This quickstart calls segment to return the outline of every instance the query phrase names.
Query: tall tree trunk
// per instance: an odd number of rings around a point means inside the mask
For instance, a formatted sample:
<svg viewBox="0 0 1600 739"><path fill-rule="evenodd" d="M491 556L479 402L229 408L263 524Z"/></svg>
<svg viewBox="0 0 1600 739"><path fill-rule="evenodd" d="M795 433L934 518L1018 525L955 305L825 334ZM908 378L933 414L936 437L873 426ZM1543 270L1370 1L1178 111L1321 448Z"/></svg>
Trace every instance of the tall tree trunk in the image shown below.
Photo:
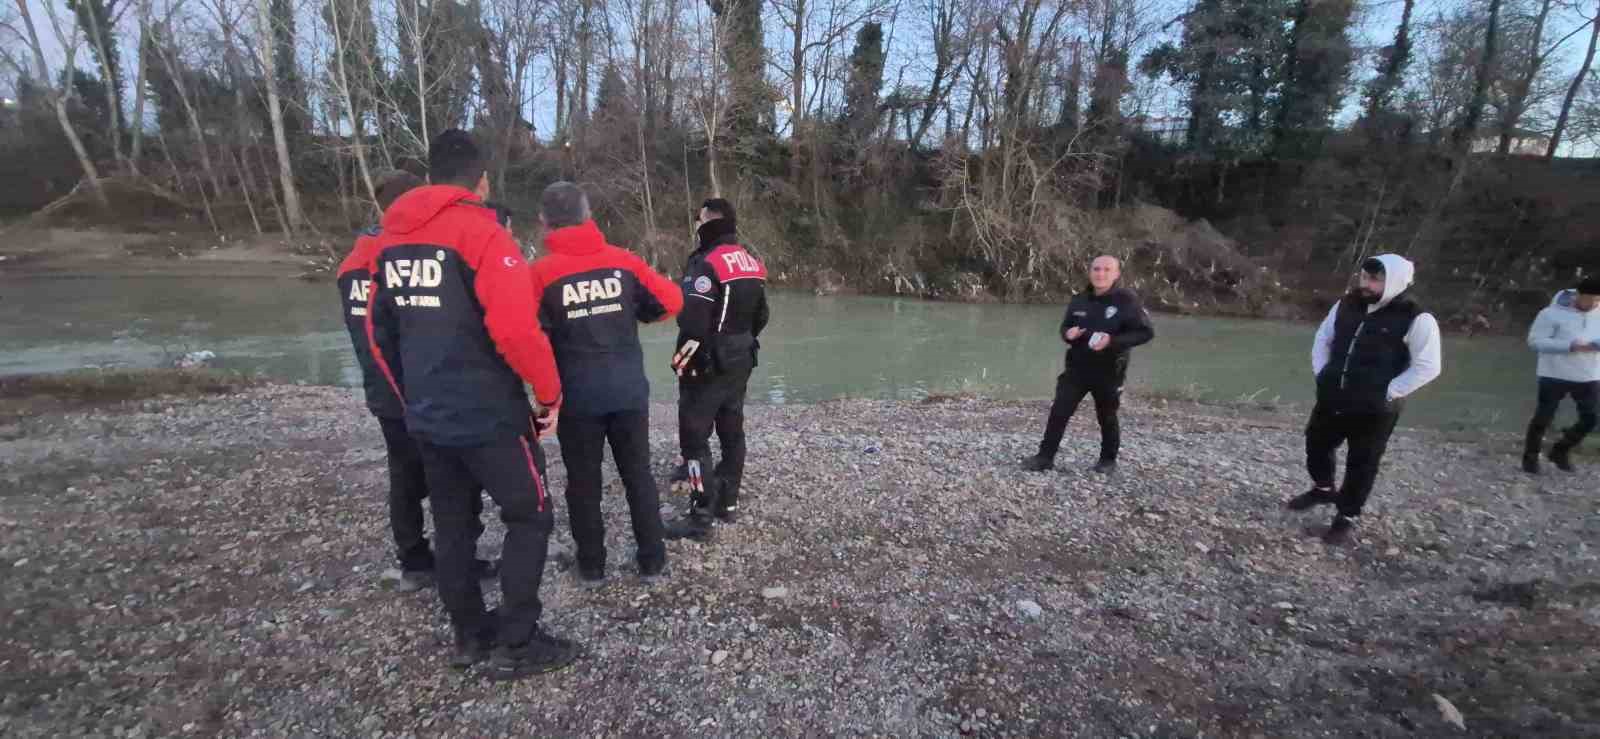
<svg viewBox="0 0 1600 739"><path fill-rule="evenodd" d="M83 2L82 7L89 24L89 40L95 46L97 57L101 63L101 73L104 84L108 114L107 133L112 145L114 159L126 169L127 163L123 153L121 138L121 114L118 81L112 72L108 50L102 31L102 19L98 18L95 12L93 3ZM75 70L67 70L69 78L74 74Z"/></svg>
<svg viewBox="0 0 1600 739"><path fill-rule="evenodd" d="M378 206L373 179L368 165L365 151L366 145L360 113L356 110L348 72L345 62L348 41L341 25L344 21L337 15L339 2L335 1L327 4L331 21L329 25L334 35L334 58L339 87L338 93L346 113L352 123L353 147L360 177L375 210Z"/></svg>
<svg viewBox="0 0 1600 739"><path fill-rule="evenodd" d="M589 120L590 80L589 73L593 60L593 21L592 14L593 0L580 0L581 12L578 29L578 54L575 71L576 89L570 101L572 110L568 120L574 131L574 142L576 171L582 173L587 158L586 143Z"/></svg>
<svg viewBox="0 0 1600 739"><path fill-rule="evenodd" d="M1497 153L1502 156L1508 155L1516 127L1527 110L1527 98L1547 56L1542 49L1543 37L1547 19L1552 5L1552 0L1541 0L1540 10L1536 20L1535 28L1530 46L1528 64L1522 76L1516 80L1501 121L1501 130Z"/></svg>
<svg viewBox="0 0 1600 739"><path fill-rule="evenodd" d="M1487 101L1489 83L1497 60L1499 16L1503 0L1490 0L1489 15L1485 36L1484 51L1477 69L1473 95L1462 121L1454 132L1454 148L1458 156L1469 152L1481 121Z"/></svg>
<svg viewBox="0 0 1600 739"><path fill-rule="evenodd" d="M148 71L148 61L147 57L149 28L149 16L151 0L141 0L139 8L139 47L137 62L133 116L131 122L131 148L129 162L134 173L138 173L142 154L145 108L147 96L146 82Z"/></svg>
<svg viewBox="0 0 1600 739"><path fill-rule="evenodd" d="M1575 74L1566 94L1545 155L1547 162L1554 158L1569 118L1573 103L1593 63L1597 50L1597 42L1600 42L1600 3L1597 3L1596 18L1590 22L1591 34L1583 62Z"/></svg>
<svg viewBox="0 0 1600 739"><path fill-rule="evenodd" d="M411 8L412 30L411 39L416 77L417 99L422 148L426 151L431 144L430 134L428 127L426 60L424 52L424 33L421 9L421 0L411 0Z"/></svg>
<svg viewBox="0 0 1600 739"><path fill-rule="evenodd" d="M268 108L278 162L285 216L291 235L304 225L305 220L294 178L284 125L272 39L268 0L255 0L259 24L258 45L263 62Z"/></svg>

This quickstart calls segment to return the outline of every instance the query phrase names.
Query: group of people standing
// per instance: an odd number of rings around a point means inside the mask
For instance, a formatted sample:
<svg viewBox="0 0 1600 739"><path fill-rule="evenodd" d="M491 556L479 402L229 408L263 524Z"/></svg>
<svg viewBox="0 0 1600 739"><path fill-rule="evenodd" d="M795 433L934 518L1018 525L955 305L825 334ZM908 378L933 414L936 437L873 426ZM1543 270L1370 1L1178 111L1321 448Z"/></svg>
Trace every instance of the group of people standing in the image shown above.
<svg viewBox="0 0 1600 739"><path fill-rule="evenodd" d="M545 188L539 205L545 253L530 265L509 232L509 212L490 203L486 160L470 134L451 129L430 143L428 181L400 172L385 178L378 190L381 224L363 233L338 271L344 315L363 374L367 404L378 418L388 450L391 523L405 590L435 584L456 634L451 666L464 669L486 662L491 679L513 679L562 668L577 659L577 645L542 628L539 592L555 517L540 438L555 434L567 472L565 499L575 547L576 577L586 585L605 583L607 558L600 504L603 452L609 446L627 495L640 578L651 581L667 572L666 538L708 539L717 525L735 521L744 459L743 401L768 315L765 266L738 240L735 208L724 199L707 199L698 213L699 246L688 258L681 284L664 277L633 253L609 244L594 222L584 190L562 181ZM662 521L657 487L650 468L649 395L637 325L676 317L680 328L671 366L679 378L679 440L692 497L688 512L670 525ZM507 531L499 564L476 558L484 492L496 503ZM503 595L497 612L486 611L480 581L498 575ZM430 501L436 533L432 548L424 534L422 500ZM718 434L722 460L712 466L709 437Z"/></svg>
<svg viewBox="0 0 1600 739"><path fill-rule="evenodd" d="M363 373L368 406L378 418L389 453L391 525L407 590L435 583L456 633L452 665L462 669L487 661L491 678L510 679L561 668L577 658L577 645L542 629L540 587L554 519L540 437L555 433L567 472L566 501L580 583L605 583L607 560L600 503L604 448L609 446L626 492L640 578L654 580L667 570L666 538L708 539L717 525L736 522L745 453L742 405L769 315L764 264L739 239L734 206L722 198L706 200L697 215L698 243L676 284L634 254L605 242L581 187L561 181L545 188L539 205L545 253L529 266L509 231L509 212L490 203L485 160L469 134L452 129L429 147L429 183L402 172L385 179L378 191L381 225L362 234L338 273L345 317ZM1285 503L1293 511L1331 504L1337 511L1323 538L1332 545L1348 541L1374 486L1384 453L1407 398L1439 376L1442 364L1439 323L1410 296L1416 267L1398 254L1364 260L1352 290L1335 304L1317 328L1310 355L1317 396L1305 432L1306 467L1313 487ZM1052 470L1066 427L1086 395L1094 401L1102 441L1093 472L1115 475L1121 443L1119 408L1132 350L1154 339L1152 321L1135 293L1120 284L1122 264L1103 255L1090 263L1088 288L1071 299L1059 329L1067 354L1038 452L1021 462L1026 471ZM1527 340L1539 355L1538 409L1527 431L1523 468L1538 474L1544 434L1562 398L1574 397L1580 417L1546 455L1562 470L1572 471L1570 453L1595 425L1600 395L1600 278L1561 292L1535 322ZM680 328L670 366L679 379L680 476L691 490L688 512L670 524L662 522L649 451L649 395L637 325L675 317ZM500 564L476 558L484 492L494 499L507 530ZM485 611L480 580L498 574L503 593L498 613ZM423 531L422 499L431 500L436 539L431 549ZM1347 447L1344 479L1336 487L1337 449ZM720 462L712 466L711 433L721 441Z"/></svg>
<svg viewBox="0 0 1600 739"><path fill-rule="evenodd" d="M1416 267L1400 255L1384 254L1363 261L1353 288L1330 309L1315 333L1310 355L1317 396L1305 432L1306 467L1313 487L1285 502L1290 510L1303 511L1327 504L1337 511L1322 538L1332 545L1348 541L1373 489L1383 456L1408 397L1438 377L1443 366L1439 323L1410 296ZM1105 475L1115 473L1121 438L1118 413L1131 350L1154 339L1151 323L1136 294L1120 285L1121 263L1111 256L1099 256L1090 264L1088 289L1072 298L1058 331L1068 349L1038 453L1021 461L1025 471L1052 470L1067 425L1086 394L1093 397L1101 436L1100 455L1091 470ZM1600 278L1590 276L1574 288L1560 291L1534 322L1527 341L1538 354L1538 405L1527 431L1522 466L1527 473L1539 474L1543 439L1561 401L1570 395L1577 405L1578 419L1544 455L1562 471L1573 472L1571 453L1596 426L1600 395ZM1336 486L1337 450L1347 447L1343 483Z"/></svg>

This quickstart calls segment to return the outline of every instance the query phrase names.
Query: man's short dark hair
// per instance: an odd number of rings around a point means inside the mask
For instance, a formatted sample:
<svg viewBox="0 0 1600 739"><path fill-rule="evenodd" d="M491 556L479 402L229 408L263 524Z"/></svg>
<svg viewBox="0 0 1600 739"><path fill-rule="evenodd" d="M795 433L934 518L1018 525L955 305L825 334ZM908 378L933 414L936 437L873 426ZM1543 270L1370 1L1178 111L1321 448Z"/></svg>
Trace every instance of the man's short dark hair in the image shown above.
<svg viewBox="0 0 1600 739"><path fill-rule="evenodd" d="M717 214L721 218L726 220L732 223L736 223L736 215L734 207L730 201L722 198L711 198L705 200L702 204L702 208Z"/></svg>
<svg viewBox="0 0 1600 739"><path fill-rule="evenodd" d="M387 211L392 204L402 195L415 188L425 184L423 179L412 173L402 170L396 170L383 175L377 184L375 190L378 205L380 210Z"/></svg>
<svg viewBox="0 0 1600 739"><path fill-rule="evenodd" d="M435 184L455 185L470 189L475 187L487 169L483 154L469 133L458 129L449 129L438 135L430 145L428 159L430 181Z"/></svg>
<svg viewBox="0 0 1600 739"><path fill-rule="evenodd" d="M1386 269L1381 259L1375 258L1369 258L1362 263L1362 271L1377 276L1381 276L1386 273Z"/></svg>
<svg viewBox="0 0 1600 739"><path fill-rule="evenodd" d="M1580 281L1577 287L1577 291L1581 294L1592 295L1600 295L1600 276L1591 276Z"/></svg>
<svg viewBox="0 0 1600 739"><path fill-rule="evenodd" d="M590 206L585 192L576 184L565 181L558 181L548 186L543 192L541 198L541 215L547 227L553 229L562 228L581 224L590 219Z"/></svg>

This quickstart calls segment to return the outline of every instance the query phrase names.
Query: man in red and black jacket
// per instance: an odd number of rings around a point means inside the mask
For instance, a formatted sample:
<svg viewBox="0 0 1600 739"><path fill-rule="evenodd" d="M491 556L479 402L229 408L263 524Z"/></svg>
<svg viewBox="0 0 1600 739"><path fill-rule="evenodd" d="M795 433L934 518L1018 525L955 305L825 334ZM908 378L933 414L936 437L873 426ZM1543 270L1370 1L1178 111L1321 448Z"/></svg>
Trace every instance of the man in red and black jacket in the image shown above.
<svg viewBox="0 0 1600 739"><path fill-rule="evenodd" d="M570 182L557 182L542 194L540 215L547 254L532 263L533 293L539 300L539 319L552 344L565 393L559 436L562 457L567 470L566 494L580 580L589 586L604 583L606 556L600 501L603 451L608 442L627 495L641 578L651 579L663 574L666 558L657 486L650 470L648 411L649 394L637 324L663 320L680 312L684 298L674 282L656 272L634 253L609 245L593 221L585 192Z"/></svg>
<svg viewBox="0 0 1600 739"><path fill-rule="evenodd" d="M428 494L420 455L404 424L404 407L373 358L366 332L370 278L369 268L378 245L379 227L364 230L357 238L354 248L338 268L337 283L343 305L343 314L362 376L367 406L378 420L386 446L390 485L388 499L391 528L401 571L400 589L408 593L425 587L433 580L435 559L424 531L423 501ZM397 171L384 177L376 190L379 208L385 211L400 195L424 184L421 178L404 171ZM475 569L482 576L494 576L494 563L476 559Z"/></svg>
<svg viewBox="0 0 1600 739"><path fill-rule="evenodd" d="M548 340L537 324L528 268L509 233L497 223L495 211L482 205L489 189L484 158L468 133L450 129L429 146L430 185L407 192L385 212L373 265L367 328L377 362L405 406L405 425L417 442L423 460L436 527L439 591L457 634L453 666L468 667L492 654L490 677L511 679L564 667L576 658L576 645L542 631L539 591L554 516L544 481L544 462L524 382L533 386L543 424L554 425L562 388ZM480 585L471 572L475 543L481 529L471 501L485 490L499 506L506 530L501 569L502 602L497 621L485 610Z"/></svg>
<svg viewBox="0 0 1600 739"><path fill-rule="evenodd" d="M716 522L734 523L746 452L743 424L743 410L748 380L757 363L758 337L770 319L765 290L766 268L738 240L734 208L725 198L706 199L699 213L698 247L689 257L682 283L685 304L678 321L680 332L671 366L679 377L679 417L680 443L691 493L691 504L687 514L667 528L668 539L690 538L701 540L709 538ZM712 469L709 439L715 429L722 452L720 463Z"/></svg>

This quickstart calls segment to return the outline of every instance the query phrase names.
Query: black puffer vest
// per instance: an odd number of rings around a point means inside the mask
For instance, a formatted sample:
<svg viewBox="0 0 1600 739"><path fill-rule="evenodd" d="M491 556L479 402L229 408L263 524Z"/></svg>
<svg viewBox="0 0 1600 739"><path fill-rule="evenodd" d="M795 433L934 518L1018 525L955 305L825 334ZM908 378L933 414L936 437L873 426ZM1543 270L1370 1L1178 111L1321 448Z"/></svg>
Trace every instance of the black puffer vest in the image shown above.
<svg viewBox="0 0 1600 739"><path fill-rule="evenodd" d="M1368 314L1366 304L1351 296L1341 299L1337 312L1329 362L1318 377L1318 404L1336 412L1367 413L1399 413L1404 400L1388 401L1387 394L1389 383L1411 366L1411 354L1404 339L1415 318L1424 311L1403 292L1382 308Z"/></svg>

